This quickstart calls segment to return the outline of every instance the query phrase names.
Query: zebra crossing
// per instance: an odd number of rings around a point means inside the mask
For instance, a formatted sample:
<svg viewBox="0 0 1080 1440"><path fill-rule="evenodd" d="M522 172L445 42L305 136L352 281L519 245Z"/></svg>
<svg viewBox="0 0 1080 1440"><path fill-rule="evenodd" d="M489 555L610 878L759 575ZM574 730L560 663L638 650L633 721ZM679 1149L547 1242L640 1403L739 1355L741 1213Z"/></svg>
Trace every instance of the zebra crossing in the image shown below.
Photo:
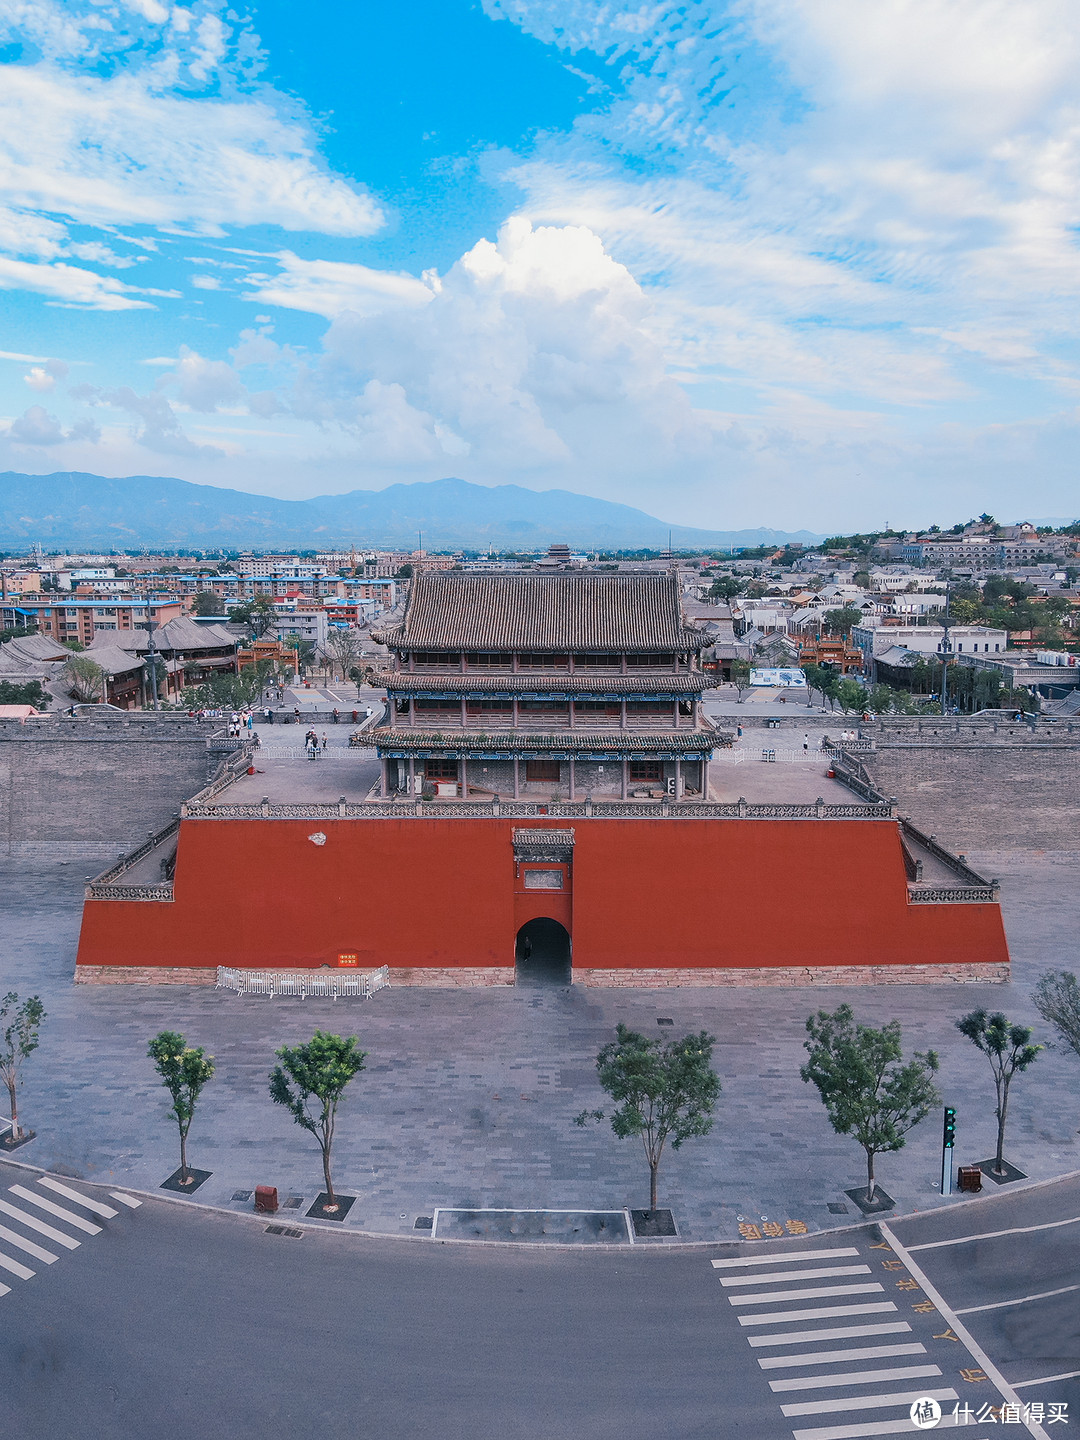
<svg viewBox="0 0 1080 1440"><path fill-rule="evenodd" d="M48 1175L42 1175L26 1182L9 1185L6 1193L15 1199L0 1198L0 1275L26 1282L38 1273L38 1266L51 1266L59 1260L64 1251L74 1251L84 1243L84 1238L102 1234L104 1226L96 1222L116 1219L122 1212L104 1201L88 1195ZM109 1198L130 1211L139 1208L141 1201L121 1191L110 1192ZM10 1294L13 1287L0 1278L0 1297Z"/></svg>
<svg viewBox="0 0 1080 1440"><path fill-rule="evenodd" d="M816 1421L792 1427L793 1440L871 1440L876 1437L919 1433L927 1427L911 1417L914 1402L931 1399L941 1407L941 1429L954 1428L953 1410L962 1397L949 1381L967 1372L954 1368L947 1377L936 1359L944 1358L936 1346L932 1355L924 1341L930 1338L923 1321L935 1308L923 1296L888 1244L865 1244L795 1252L758 1254L711 1260L711 1267L786 1421ZM964 1428L968 1440L981 1440L982 1424Z"/></svg>

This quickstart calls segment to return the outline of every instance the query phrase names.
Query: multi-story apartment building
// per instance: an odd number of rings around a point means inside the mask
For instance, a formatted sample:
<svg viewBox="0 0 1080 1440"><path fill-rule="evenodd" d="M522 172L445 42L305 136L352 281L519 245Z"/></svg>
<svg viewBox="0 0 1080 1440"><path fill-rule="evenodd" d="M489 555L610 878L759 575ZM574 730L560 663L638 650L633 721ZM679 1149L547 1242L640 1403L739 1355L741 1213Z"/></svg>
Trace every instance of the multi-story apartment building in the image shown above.
<svg viewBox="0 0 1080 1440"><path fill-rule="evenodd" d="M683 617L678 577L670 574L487 574L425 572L414 579L402 623L374 636L391 648L396 670L386 678L387 710L381 725L369 733L381 759L383 793L417 794L425 787L449 797L482 793L516 799L527 793L560 793L572 800L589 794L624 799L635 793L702 799L707 795L707 765L719 736L702 712L701 693L710 685L699 659L709 639Z"/></svg>
<svg viewBox="0 0 1080 1440"><path fill-rule="evenodd" d="M24 596L18 602L0 606L0 617L4 626L36 624L39 631L61 642L73 640L88 647L97 633L127 631L145 626L149 619L160 625L182 616L185 604L177 598L135 600L118 598L47 600Z"/></svg>

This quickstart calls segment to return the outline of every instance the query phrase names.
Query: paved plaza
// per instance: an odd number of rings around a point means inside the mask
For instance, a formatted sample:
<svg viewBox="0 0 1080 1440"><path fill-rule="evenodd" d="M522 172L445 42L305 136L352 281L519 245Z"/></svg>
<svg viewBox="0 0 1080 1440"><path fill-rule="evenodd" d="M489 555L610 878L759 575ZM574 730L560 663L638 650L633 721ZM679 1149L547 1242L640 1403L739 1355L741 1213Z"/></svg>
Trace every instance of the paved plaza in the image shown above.
<svg viewBox="0 0 1080 1440"><path fill-rule="evenodd" d="M993 1090L987 1062L952 1029L953 1018L980 1003L1036 1022L1029 996L1034 979L1049 966L1074 968L1080 853L972 855L975 865L1001 878L1014 968L1010 986L630 991L389 988L367 1002L244 998L206 988L73 985L71 981L86 864L5 861L1 872L4 989L40 993L49 1011L40 1048L28 1063L20 1113L38 1137L15 1158L62 1173L154 1191L178 1164L175 1126L145 1050L148 1038L163 1028L179 1029L215 1056L218 1073L202 1099L191 1133L190 1162L214 1173L195 1196L201 1202L240 1209L232 1194L266 1182L309 1205L321 1187L317 1147L267 1095L275 1048L307 1038L316 1026L358 1035L369 1059L341 1106L334 1173L342 1192L357 1196L348 1226L381 1233L412 1233L415 1219L439 1207L620 1207L647 1204L648 1175L639 1144L615 1139L606 1125L575 1128L571 1117L605 1102L595 1080L594 1057L621 1020L651 1035L670 1036L705 1027L718 1037L715 1059L724 1086L713 1134L663 1158L660 1202L671 1206L684 1239L734 1239L740 1222L798 1222L812 1230L847 1222L828 1208L863 1180L863 1155L854 1141L833 1135L815 1091L799 1080L805 1017L847 999L868 1022L902 1019L907 1049L937 1047L942 1055L941 1089L959 1111L958 1163L984 1158L994 1150ZM1014 1083L1006 1154L1034 1180L1080 1169L1080 1062L1050 1051ZM904 1213L943 1204L935 1189L940 1135L937 1115L920 1125L901 1154L879 1158L879 1179ZM774 909L760 919L781 937L800 917L784 913L782 877L778 876ZM258 876L237 874L236 885L258 883Z"/></svg>

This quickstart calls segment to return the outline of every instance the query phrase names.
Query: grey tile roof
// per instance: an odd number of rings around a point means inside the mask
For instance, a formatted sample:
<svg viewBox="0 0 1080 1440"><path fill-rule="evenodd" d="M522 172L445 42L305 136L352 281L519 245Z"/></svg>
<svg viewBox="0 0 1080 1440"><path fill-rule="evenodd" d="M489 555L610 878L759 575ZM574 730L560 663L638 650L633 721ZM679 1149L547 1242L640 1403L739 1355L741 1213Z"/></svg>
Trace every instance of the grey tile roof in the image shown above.
<svg viewBox="0 0 1080 1440"><path fill-rule="evenodd" d="M376 636L395 649L565 651L697 651L707 642L701 632L688 625L682 612L679 580L672 574L572 572L559 574L438 572L423 572L412 581L403 623Z"/></svg>
<svg viewBox="0 0 1080 1440"><path fill-rule="evenodd" d="M538 674L497 674L467 673L413 674L402 672L383 678L384 689L393 694L447 692L474 695L530 693L555 693L601 695L697 695L715 683L702 673L592 676L587 675L545 672Z"/></svg>
<svg viewBox="0 0 1080 1440"><path fill-rule="evenodd" d="M486 732L470 730L431 732L377 728L360 733L361 744L376 746L380 755L437 754L457 755L479 751L507 753L567 753L614 756L646 754L701 756L711 754L716 745L728 738L717 732L610 732L556 731L544 732L496 731Z"/></svg>

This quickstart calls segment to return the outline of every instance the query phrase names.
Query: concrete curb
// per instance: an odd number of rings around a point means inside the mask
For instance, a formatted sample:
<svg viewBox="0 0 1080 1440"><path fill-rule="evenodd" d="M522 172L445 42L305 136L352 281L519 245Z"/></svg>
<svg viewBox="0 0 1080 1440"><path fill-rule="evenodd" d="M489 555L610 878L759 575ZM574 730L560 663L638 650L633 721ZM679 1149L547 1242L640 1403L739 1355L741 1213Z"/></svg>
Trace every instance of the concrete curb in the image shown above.
<svg viewBox="0 0 1080 1440"><path fill-rule="evenodd" d="M661 1245L627 1243L625 1249L619 1244L598 1245L484 1240L457 1238L434 1239L429 1232L394 1234L347 1228L331 1222L313 1222L305 1218L276 1219L174 1195L146 1191L120 1181L106 1182L65 1175L56 1178L71 1180L103 1190L120 1189L140 1198L242 1220L286 1224L290 1227L320 1233L355 1236L381 1242L421 1243L495 1250L511 1249L517 1251L615 1254L624 1256L628 1253L682 1254L688 1251L704 1251L732 1245L762 1248L769 1242L719 1239L694 1241L677 1239ZM1067 1180L1080 1178L1080 1169L1058 1175L966 1198L965 1205L986 1203L1006 1195L1035 1190ZM792 1241L821 1236L843 1235L879 1222L869 1216L856 1223L813 1231L807 1237L783 1236L783 1240ZM894 1225L929 1214L942 1214L942 1210L927 1210L883 1217L880 1222ZM0 1156L4 1164L38 1175L52 1175L48 1169Z"/></svg>

